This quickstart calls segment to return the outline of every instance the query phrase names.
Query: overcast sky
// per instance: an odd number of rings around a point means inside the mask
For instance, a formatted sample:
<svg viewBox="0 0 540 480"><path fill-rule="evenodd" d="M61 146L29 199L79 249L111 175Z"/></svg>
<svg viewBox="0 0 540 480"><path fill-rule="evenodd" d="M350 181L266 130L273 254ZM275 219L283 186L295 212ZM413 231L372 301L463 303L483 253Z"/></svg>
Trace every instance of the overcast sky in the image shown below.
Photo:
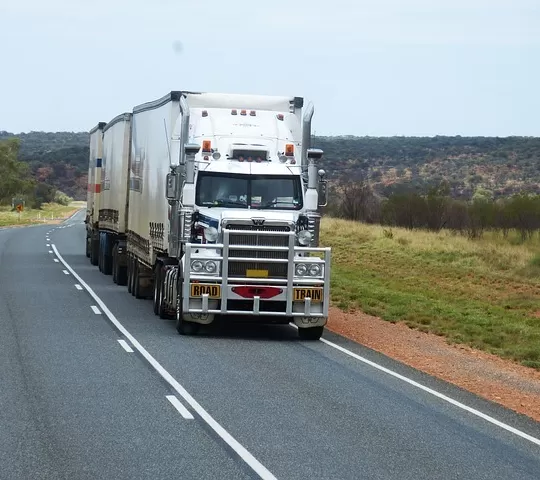
<svg viewBox="0 0 540 480"><path fill-rule="evenodd" d="M385 135L540 135L540 0L307 0L0 0L0 130L15 132L35 130L52 131L79 131L91 129L98 121L107 121L138 104L158 98L172 90L187 90L304 96L315 104L314 128L317 134Z"/></svg>

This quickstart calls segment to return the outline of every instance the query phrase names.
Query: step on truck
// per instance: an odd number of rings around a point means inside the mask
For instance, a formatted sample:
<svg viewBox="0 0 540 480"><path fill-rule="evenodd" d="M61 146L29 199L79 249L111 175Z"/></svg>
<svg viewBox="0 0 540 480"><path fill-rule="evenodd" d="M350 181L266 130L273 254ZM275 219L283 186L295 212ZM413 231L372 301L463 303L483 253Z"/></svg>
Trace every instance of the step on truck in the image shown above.
<svg viewBox="0 0 540 480"><path fill-rule="evenodd" d="M97 221L88 221L87 248L97 247L97 263L104 274L112 274L115 283L126 283L128 291L137 298L152 298L155 314L163 318L174 318L179 334L195 334L201 325L212 323L216 317L252 320L259 323L295 323L301 339L319 339L328 319L331 249L319 247L320 208L326 205L326 173L316 167L324 152L310 147L313 105L305 108L301 97L287 97L186 92L173 91L160 99L137 106L130 112L117 117L91 134L91 143L101 131L102 149L91 149L89 180L100 182Z"/></svg>

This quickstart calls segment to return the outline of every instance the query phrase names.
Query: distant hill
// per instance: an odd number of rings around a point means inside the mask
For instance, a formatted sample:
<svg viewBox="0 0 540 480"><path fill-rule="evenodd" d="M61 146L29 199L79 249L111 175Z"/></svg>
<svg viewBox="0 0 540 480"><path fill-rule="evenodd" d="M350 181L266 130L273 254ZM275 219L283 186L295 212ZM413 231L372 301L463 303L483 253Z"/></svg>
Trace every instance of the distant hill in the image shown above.
<svg viewBox="0 0 540 480"><path fill-rule="evenodd" d="M86 200L87 176L89 153L89 134L85 132L37 132L23 133L15 135L4 131L0 131L0 140L17 137L21 142L19 159L29 164L33 175L36 179L52 186L77 200Z"/></svg>
<svg viewBox="0 0 540 480"><path fill-rule="evenodd" d="M522 191L540 193L540 137L400 137L313 137L312 145L323 149L325 153L321 166L327 171L329 179L337 182L368 178L378 193L386 196L395 192L414 189L423 191L444 179L449 183L453 197L470 198L479 188L491 191L495 197L508 195ZM86 193L89 134L85 132L59 132L55 133L33 132L15 135L0 130L0 140L16 136L21 139L20 159L30 164L34 176L76 199L85 199Z"/></svg>
<svg viewBox="0 0 540 480"><path fill-rule="evenodd" d="M478 188L490 190L495 198L525 191L540 193L540 137L534 137L426 137L316 137L311 144L325 150L324 165L330 178L336 180L365 178L370 180L378 192L386 196L396 192L414 189L425 191L428 187L447 180L453 197L471 198Z"/></svg>

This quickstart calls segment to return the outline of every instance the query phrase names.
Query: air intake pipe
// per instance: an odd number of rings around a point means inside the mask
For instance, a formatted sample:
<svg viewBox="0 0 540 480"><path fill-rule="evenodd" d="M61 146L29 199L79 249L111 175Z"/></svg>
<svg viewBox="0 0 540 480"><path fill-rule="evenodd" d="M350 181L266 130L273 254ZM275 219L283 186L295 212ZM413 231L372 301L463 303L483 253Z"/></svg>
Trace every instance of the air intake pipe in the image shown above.
<svg viewBox="0 0 540 480"><path fill-rule="evenodd" d="M303 119L302 130L302 147L301 164L304 166L308 165L307 151L311 146L311 127L312 119L314 112L314 107L311 102L306 108Z"/></svg>

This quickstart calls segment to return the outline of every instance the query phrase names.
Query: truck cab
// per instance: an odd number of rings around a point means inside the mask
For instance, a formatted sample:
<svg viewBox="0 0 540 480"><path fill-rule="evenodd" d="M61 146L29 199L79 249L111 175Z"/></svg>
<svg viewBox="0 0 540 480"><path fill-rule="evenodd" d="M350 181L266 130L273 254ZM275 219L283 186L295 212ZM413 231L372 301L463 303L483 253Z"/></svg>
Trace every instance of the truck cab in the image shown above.
<svg viewBox="0 0 540 480"><path fill-rule="evenodd" d="M319 189L325 182L314 163L323 153L319 150L303 149L303 131L298 99L289 112L235 108L194 108L190 110L190 129L191 155L186 155L186 173L180 191L182 220L185 241L182 245L178 290L172 294L177 296L177 327L180 333L194 332L198 325L211 323L216 315L252 317L257 322L287 323L292 322L298 326L301 338L319 338L327 321L329 301L330 248L318 248Z"/></svg>

